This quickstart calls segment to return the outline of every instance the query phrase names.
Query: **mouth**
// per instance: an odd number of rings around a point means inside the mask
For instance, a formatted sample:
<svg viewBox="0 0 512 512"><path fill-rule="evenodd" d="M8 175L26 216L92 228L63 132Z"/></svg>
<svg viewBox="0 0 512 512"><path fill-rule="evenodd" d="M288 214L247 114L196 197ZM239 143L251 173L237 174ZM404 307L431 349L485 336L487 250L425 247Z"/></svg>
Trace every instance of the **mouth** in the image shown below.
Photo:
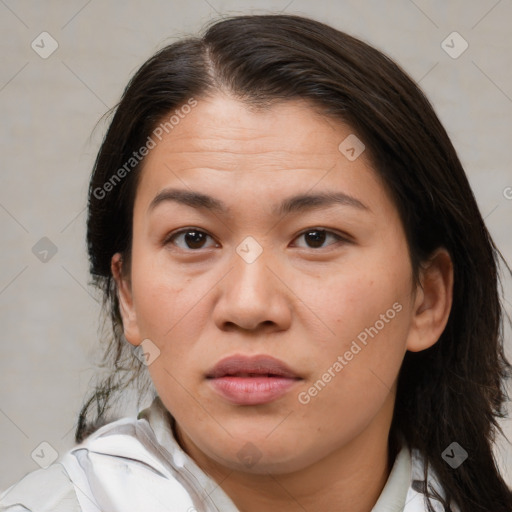
<svg viewBox="0 0 512 512"><path fill-rule="evenodd" d="M263 355L259 356L246 356L238 355L225 358L218 362L206 375L206 379L214 391L229 402L236 405L260 405L274 401L286 394L296 383L302 379L297 373L292 370L283 362L270 356Z"/></svg>

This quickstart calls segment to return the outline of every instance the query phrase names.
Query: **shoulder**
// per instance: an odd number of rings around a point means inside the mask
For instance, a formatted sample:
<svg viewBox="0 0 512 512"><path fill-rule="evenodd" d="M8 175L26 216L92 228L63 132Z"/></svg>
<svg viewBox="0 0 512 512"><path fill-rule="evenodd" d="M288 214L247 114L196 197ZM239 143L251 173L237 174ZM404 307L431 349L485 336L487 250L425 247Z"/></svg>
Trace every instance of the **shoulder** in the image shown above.
<svg viewBox="0 0 512 512"><path fill-rule="evenodd" d="M57 463L44 470L39 470L29 474L5 492L0 499L0 512L99 512L109 510L132 512L147 510L154 512L184 512L192 510L215 510L232 511L237 509L228 507L220 508L216 505L223 502L213 498L220 493L206 475L201 475L188 458L180 452L171 434L164 429L165 422L160 411L154 409L136 418L124 418L105 425L63 455Z"/></svg>
<svg viewBox="0 0 512 512"><path fill-rule="evenodd" d="M137 452L141 455L144 451L135 433L137 420L129 418L124 418L103 426L83 441L64 454L57 462L44 469L38 469L27 474L20 480L4 491L0 493L0 512L82 512L91 510L98 511L94 498L90 500L87 494L89 475L86 468L77 463L77 456L83 461L83 453L96 452L98 456L102 453L108 454L108 450L103 449L109 444L112 457L106 457L111 464L114 457L133 456ZM97 466L101 466L103 461L95 461ZM106 443L104 440L112 436ZM84 506L84 500L89 502Z"/></svg>
<svg viewBox="0 0 512 512"><path fill-rule="evenodd" d="M81 512L75 489L66 471L62 465L57 463L52 465L45 469L39 469L28 474L18 482L10 487L0 495L0 512L20 512L24 511L39 512Z"/></svg>
<svg viewBox="0 0 512 512"><path fill-rule="evenodd" d="M104 426L67 454L62 461L73 482L80 490L79 496L84 512L97 512L89 503L95 503L98 510L117 510L125 512L139 512L144 509L154 512L172 512L198 510L218 510L213 504L204 487L190 471L186 459L173 451L175 442L169 432L163 432L164 419L161 411L153 407L138 415L137 419L125 418Z"/></svg>

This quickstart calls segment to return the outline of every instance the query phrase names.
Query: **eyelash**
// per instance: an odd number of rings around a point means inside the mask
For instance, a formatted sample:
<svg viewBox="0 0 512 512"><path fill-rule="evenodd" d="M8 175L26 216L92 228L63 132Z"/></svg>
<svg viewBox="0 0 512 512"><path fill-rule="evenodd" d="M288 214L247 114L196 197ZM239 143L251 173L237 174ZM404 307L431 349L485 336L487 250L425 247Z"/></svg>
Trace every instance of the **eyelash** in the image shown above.
<svg viewBox="0 0 512 512"><path fill-rule="evenodd" d="M335 244L337 242L351 243L347 236L343 236L333 231L322 228L313 227L302 231L294 239L294 240L310 232L321 232L326 234L326 236L332 235L336 239L335 243L320 247L301 247L304 248L316 251L320 249L325 249L330 246ZM213 237L203 230L198 228L190 227L171 233L164 241L164 245L167 245L173 242L178 236L192 232L204 234L213 239ZM185 248L187 249L179 248L181 250L193 252L199 252L203 247L198 248L200 249L195 249Z"/></svg>

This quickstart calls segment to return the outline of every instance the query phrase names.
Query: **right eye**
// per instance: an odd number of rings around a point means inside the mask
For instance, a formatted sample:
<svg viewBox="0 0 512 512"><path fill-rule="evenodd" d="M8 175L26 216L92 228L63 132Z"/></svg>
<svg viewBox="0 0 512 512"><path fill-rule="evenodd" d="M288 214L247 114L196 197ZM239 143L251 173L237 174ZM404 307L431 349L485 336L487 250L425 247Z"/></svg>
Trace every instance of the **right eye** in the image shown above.
<svg viewBox="0 0 512 512"><path fill-rule="evenodd" d="M186 228L170 234L165 241L165 245L170 244L176 245L179 249L196 251L197 249L208 248L210 247L204 245L209 237L214 243L213 247L218 246L209 234L201 230L194 228Z"/></svg>

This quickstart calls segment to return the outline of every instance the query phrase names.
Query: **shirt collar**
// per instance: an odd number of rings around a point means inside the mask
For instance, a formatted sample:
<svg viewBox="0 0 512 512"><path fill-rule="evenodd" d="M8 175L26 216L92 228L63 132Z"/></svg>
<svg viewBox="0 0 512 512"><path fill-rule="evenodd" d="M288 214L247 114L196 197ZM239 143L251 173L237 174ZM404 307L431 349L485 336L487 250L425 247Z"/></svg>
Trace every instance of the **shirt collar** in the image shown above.
<svg viewBox="0 0 512 512"><path fill-rule="evenodd" d="M378 499L371 512L391 512L404 510L406 502L406 497L411 483L412 467L412 460L410 451L404 444L396 457L391 471L387 481Z"/></svg>

